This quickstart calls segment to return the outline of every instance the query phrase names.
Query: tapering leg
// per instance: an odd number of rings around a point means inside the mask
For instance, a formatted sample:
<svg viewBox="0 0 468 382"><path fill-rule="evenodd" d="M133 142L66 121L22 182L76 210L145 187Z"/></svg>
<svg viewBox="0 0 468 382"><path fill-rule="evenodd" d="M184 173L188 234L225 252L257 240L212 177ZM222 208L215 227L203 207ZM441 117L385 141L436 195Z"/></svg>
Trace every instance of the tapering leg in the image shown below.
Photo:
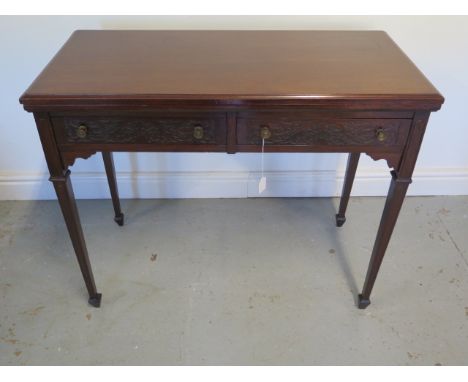
<svg viewBox="0 0 468 382"><path fill-rule="evenodd" d="M115 170L112 153L110 152L102 152L102 155L104 163L111 195L115 214L114 220L118 225L123 226L124 224L124 215L121 210L118 191L115 173Z"/></svg>
<svg viewBox="0 0 468 382"><path fill-rule="evenodd" d="M416 162L430 113L425 111L415 112L404 151L402 152L401 159L395 171L391 172L392 178L384 209L370 261L362 293L358 297L358 308L363 309L367 307L370 303L370 297L375 281L396 222L405 196L407 191Z"/></svg>
<svg viewBox="0 0 468 382"><path fill-rule="evenodd" d="M95 283L89 259L87 250L81 225L70 178L70 172L68 169L63 176L52 176L50 179L53 183L58 199L75 252L89 295L89 303L95 307L99 307L101 302L101 294L97 292Z"/></svg>
<svg viewBox="0 0 468 382"><path fill-rule="evenodd" d="M345 223L346 219L345 215L349 199L357 168L359 159L360 157L360 153L349 153L348 159L344 182L342 192L338 214L336 214L336 223L337 227L341 227Z"/></svg>
<svg viewBox="0 0 468 382"><path fill-rule="evenodd" d="M386 202L375 242L368 269L362 293L359 296L358 307L362 309L366 308L370 303L370 295L373 287L387 247L396 223L406 192L411 181L410 179L398 179L396 172L392 171L392 178Z"/></svg>

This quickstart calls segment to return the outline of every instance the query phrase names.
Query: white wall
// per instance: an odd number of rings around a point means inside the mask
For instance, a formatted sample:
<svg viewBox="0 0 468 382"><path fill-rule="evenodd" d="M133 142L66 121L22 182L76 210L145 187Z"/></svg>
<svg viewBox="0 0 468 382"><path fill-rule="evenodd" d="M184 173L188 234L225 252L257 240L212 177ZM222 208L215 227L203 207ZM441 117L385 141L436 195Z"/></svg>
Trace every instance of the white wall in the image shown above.
<svg viewBox="0 0 468 382"><path fill-rule="evenodd" d="M105 17L101 16L83 17L0 17L0 199L43 199L56 198L47 179L46 165L32 116L24 111L17 99L75 29L377 29L387 31L445 97L446 101L441 110L432 115L409 193L415 195L468 194L468 118L463 118L468 105L468 17L362 16L239 17L235 16L197 17L180 16L162 17ZM261 158L256 154L228 154L116 153L115 158L121 197L238 197L257 196L256 184ZM269 182L266 196L330 196L339 195L346 158L345 154L267 154L264 160ZM86 161L78 160L72 168L72 177L77 198L108 198L108 193L100 156L96 155ZM386 195L389 179L387 167L382 161L374 162L366 156L362 156L353 193L355 195Z"/></svg>

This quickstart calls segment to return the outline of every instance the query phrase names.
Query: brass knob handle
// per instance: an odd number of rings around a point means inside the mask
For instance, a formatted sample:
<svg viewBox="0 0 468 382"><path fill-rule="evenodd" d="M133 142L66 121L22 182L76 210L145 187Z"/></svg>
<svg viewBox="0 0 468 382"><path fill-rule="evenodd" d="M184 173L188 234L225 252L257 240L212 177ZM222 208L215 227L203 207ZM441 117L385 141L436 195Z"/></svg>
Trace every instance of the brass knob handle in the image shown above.
<svg viewBox="0 0 468 382"><path fill-rule="evenodd" d="M76 130L76 135L80 138L86 138L88 130L87 126L82 124Z"/></svg>
<svg viewBox="0 0 468 382"><path fill-rule="evenodd" d="M386 133L385 133L384 129L380 128L379 127L376 131L376 137L378 141L383 142L387 137Z"/></svg>
<svg viewBox="0 0 468 382"><path fill-rule="evenodd" d="M194 128L193 135L195 139L202 139L204 134L204 131L202 126L200 125L196 125Z"/></svg>
<svg viewBox="0 0 468 382"><path fill-rule="evenodd" d="M260 133L261 138L267 140L265 139L269 139L271 136L271 132L268 126L261 126Z"/></svg>

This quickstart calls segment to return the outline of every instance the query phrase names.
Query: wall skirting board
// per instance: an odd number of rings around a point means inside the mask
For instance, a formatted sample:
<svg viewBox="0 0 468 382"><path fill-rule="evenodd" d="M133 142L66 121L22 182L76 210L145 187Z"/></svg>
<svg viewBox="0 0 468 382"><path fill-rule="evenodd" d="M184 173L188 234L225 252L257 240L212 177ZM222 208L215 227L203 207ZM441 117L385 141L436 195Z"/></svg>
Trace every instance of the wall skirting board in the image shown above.
<svg viewBox="0 0 468 382"><path fill-rule="evenodd" d="M180 172L163 173L159 172L117 173L118 184L121 198L223 198L270 197L331 197L340 195L344 173L333 171L290 171L286 172L267 172L267 190L262 194L258 194L258 182L261 174L257 172ZM413 177L413 184L409 187L408 195L468 195L468 168L444 169L424 169L416 171ZM46 174L14 174L0 173L0 200L47 200L56 198L53 188ZM106 199L110 197L105 173L90 173L78 172L71 175L77 199ZM385 171L357 171L352 196L386 196L390 180L390 174Z"/></svg>

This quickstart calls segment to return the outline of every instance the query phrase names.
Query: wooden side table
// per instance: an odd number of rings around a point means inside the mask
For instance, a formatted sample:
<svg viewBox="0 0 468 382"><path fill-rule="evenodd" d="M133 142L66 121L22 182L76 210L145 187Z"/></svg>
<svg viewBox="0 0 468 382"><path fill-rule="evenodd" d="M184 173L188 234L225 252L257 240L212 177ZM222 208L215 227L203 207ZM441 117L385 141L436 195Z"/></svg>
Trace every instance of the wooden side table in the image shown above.
<svg viewBox="0 0 468 382"><path fill-rule="evenodd" d="M115 212L115 221L122 226L124 221L119 202L112 151L227 152L259 152L264 138L266 152L348 152L349 156L340 206L336 218L336 226L342 226L360 154L365 152L375 160L385 159L392 170L389 190L362 292L359 296L358 308L366 308L370 303L370 295L411 179L430 113L439 109L444 99L385 32L378 31L76 31L19 100L26 110L33 112L49 170L89 295L89 304L100 307L101 294L97 292L70 179L70 169L76 158L87 158L97 152L102 152Z"/></svg>

